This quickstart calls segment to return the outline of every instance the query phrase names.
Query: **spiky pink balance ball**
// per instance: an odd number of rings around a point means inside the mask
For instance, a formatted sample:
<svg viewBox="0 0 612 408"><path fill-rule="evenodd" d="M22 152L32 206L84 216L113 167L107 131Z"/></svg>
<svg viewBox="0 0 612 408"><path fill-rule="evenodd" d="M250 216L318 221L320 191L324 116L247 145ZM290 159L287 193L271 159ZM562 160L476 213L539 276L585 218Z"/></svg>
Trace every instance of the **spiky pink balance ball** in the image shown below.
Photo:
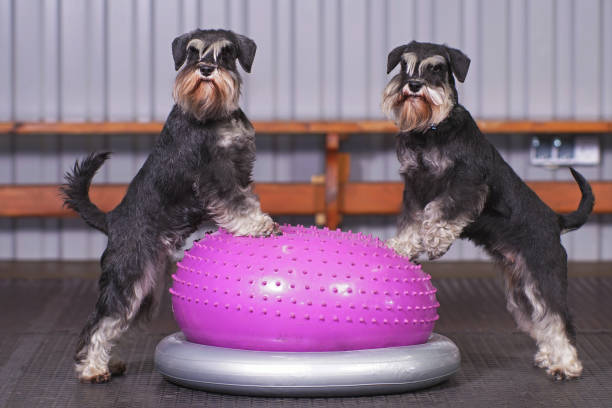
<svg viewBox="0 0 612 408"><path fill-rule="evenodd" d="M196 242L179 263L171 292L174 315L188 341L202 344L230 348L271 351L333 351L366 349L413 345L426 342L438 318L437 311L436 291L431 282L431 277L406 258L399 256L378 239L360 234L299 226L282 226L283 235L264 238L236 237L221 230Z"/></svg>

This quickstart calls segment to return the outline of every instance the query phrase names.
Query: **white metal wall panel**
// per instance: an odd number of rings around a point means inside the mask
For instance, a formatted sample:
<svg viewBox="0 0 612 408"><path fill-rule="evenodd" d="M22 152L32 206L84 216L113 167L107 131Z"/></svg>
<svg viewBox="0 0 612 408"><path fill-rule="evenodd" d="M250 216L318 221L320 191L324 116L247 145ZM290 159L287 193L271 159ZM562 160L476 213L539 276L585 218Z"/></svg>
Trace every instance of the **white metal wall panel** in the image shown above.
<svg viewBox="0 0 612 408"><path fill-rule="evenodd" d="M13 89L15 82L13 76L13 44L14 40L13 35L14 20L13 5L10 0L0 0L0 120L11 120L14 116L14 103ZM6 184L10 184L14 182L13 173L13 163L14 157L13 146L14 138L8 135L0 135L0 183ZM0 218L0 259L13 259L15 254L14 249L14 220Z"/></svg>
<svg viewBox="0 0 612 408"><path fill-rule="evenodd" d="M153 92L154 110L153 114L155 120L162 121L166 119L171 105L171 99L173 79L175 73L171 50L171 44L174 38L180 34L178 7L179 2L174 2L162 0L152 0L152 21L153 43L154 45L152 62L153 78Z"/></svg>
<svg viewBox="0 0 612 408"><path fill-rule="evenodd" d="M14 101L13 88L15 84L13 75L14 51L13 42L14 44L14 9L11 0L0 0L0 120L10 120L14 115Z"/></svg>
<svg viewBox="0 0 612 408"><path fill-rule="evenodd" d="M574 20L573 5L571 0L562 0L555 3L555 34L556 43L554 47L555 58L554 63L554 87L553 108L555 117L570 117L573 115L574 105L573 91L574 77L572 59L575 58L573 38L574 36Z"/></svg>
<svg viewBox="0 0 612 408"><path fill-rule="evenodd" d="M386 80L386 54L394 47L412 40L443 42L463 50L473 60L465 84L458 84L460 99L475 117L502 119L612 119L612 28L603 22L612 20L612 2L597 0L461 0L228 0L128 0L48 0L0 0L0 115L0 121L137 121L164 120L172 104L171 90L175 74L170 45L175 36L196 27L229 28L254 38L259 46L251 74L244 74L243 107L252 120L381 119L380 98ZM0 135L0 183L58 183L77 158L95 150L112 150L115 154L96 177L95 182L128 182L144 162L154 140L153 135L119 135L97 136L63 135L18 136ZM89 259L99 257L107 239L77 219L0 219L0 259ZM255 179L262 181L308 181L312 175L324 172L323 141L322 136L259 135ZM342 143L343 149L351 153L351 180L399 180L393 136L355 135ZM562 237L571 259L612 259L612 216L596 216L580 230ZM550 170L530 165L528 135L494 135L490 139L521 177L532 180L571 180L568 169ZM367 231L387 239L395 230L395 217L345 217L344 228ZM612 179L612 137L602 136L602 166L578 168L589 179ZM483 252L465 242L455 244L445 259L483 259ZM309 223L310 217L281 217L283 221Z"/></svg>
<svg viewBox="0 0 612 408"><path fill-rule="evenodd" d="M369 56L367 52L367 38L369 33L365 31L366 27L366 4L364 0L342 0L340 7L340 59L339 69L340 73L340 119L352 119L363 118L366 113L366 88L368 67L367 63ZM381 69L384 64L380 64Z"/></svg>
<svg viewBox="0 0 612 408"><path fill-rule="evenodd" d="M321 89L320 85L321 73L319 61L320 49L321 49L319 12L320 2L308 1L296 1L292 8L293 14L292 19L294 32L293 37L294 42L291 46L291 57L293 61L293 88L294 93L293 102L293 108L296 117L312 120L320 117L321 109Z"/></svg>
<svg viewBox="0 0 612 408"><path fill-rule="evenodd" d="M86 87L84 91L85 95L85 119L91 121L102 121L109 120L108 107L109 90L108 85L110 79L108 74L109 52L105 39L109 32L108 21L108 3L104 0L92 0L86 2L86 14L82 18L87 22L85 31L87 38L86 55L81 55L85 62L81 67L82 71L86 73ZM61 50L69 55L72 55L72 46ZM75 65L76 60L66 58L67 63ZM62 21L59 25L63 26L70 23ZM62 2L62 8L70 6ZM61 119L65 121L70 120L62 116Z"/></svg>
<svg viewBox="0 0 612 408"><path fill-rule="evenodd" d="M322 96L321 107L321 119L335 119L340 117L341 107L340 85L342 73L340 67L341 62L340 39L341 37L340 32L342 28L339 23L341 10L339 1L321 1L321 39L322 46L320 55L322 68L321 76L321 92Z"/></svg>

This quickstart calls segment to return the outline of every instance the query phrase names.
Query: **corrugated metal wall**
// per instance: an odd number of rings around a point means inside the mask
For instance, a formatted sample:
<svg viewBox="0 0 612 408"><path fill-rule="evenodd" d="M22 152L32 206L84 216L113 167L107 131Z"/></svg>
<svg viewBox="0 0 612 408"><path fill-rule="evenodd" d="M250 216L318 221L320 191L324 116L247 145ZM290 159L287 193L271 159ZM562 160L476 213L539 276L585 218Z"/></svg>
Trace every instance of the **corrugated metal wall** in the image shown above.
<svg viewBox="0 0 612 408"><path fill-rule="evenodd" d="M612 25L612 1L604 0L239 0L106 0L0 0L0 121L139 121L164 120L171 105L171 86L174 74L169 44L176 35L196 27L229 28L252 37L259 44L252 75L244 75L243 105L252 120L293 119L381 119L380 95L387 78L385 71L386 54L391 48L412 39L441 42L461 48L473 59L466 83L459 87L461 100L476 117L510 119L612 119ZM153 140L153 135L74 136L68 135L0 136L0 183L57 183L76 158L96 149L111 149L116 153L97 178L97 182L128 182L144 160ZM0 259L86 259L99 257L106 238L86 227L80 220L0 219ZM323 171L323 140L320 136L258 135L257 181L303 181ZM352 180L399 180L391 135L355 135L343 144L343 149L352 153ZM563 237L571 259L612 259L612 217L596 216L581 230ZM504 135L490 137L520 175L527 179L569 179L569 172L564 169L553 171L531 166L528 158L529 136ZM346 217L345 229L364 230L388 238L395 230L393 217ZM589 179L612 179L612 142L610 136L602 136L602 166L579 168ZM484 255L468 243L458 243L444 259L481 259Z"/></svg>

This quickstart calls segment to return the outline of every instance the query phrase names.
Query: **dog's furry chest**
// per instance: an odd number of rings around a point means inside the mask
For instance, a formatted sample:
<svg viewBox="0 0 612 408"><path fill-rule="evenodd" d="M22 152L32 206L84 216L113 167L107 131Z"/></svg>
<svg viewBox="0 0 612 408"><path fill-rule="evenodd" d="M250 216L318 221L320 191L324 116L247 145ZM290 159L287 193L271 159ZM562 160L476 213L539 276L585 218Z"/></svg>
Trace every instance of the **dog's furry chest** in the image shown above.
<svg viewBox="0 0 612 408"><path fill-rule="evenodd" d="M440 177L451 167L453 163L452 159L445 154L438 148L434 147L428 148L415 148L404 146L398 150L398 157L401 165L400 169L400 173L409 176L415 176L419 174L430 177Z"/></svg>
<svg viewBox="0 0 612 408"><path fill-rule="evenodd" d="M232 147L239 148L249 148L254 147L254 139L255 133L254 129L250 123L238 118L232 118L231 120L218 124L215 129L217 136L217 146L223 148L228 148Z"/></svg>

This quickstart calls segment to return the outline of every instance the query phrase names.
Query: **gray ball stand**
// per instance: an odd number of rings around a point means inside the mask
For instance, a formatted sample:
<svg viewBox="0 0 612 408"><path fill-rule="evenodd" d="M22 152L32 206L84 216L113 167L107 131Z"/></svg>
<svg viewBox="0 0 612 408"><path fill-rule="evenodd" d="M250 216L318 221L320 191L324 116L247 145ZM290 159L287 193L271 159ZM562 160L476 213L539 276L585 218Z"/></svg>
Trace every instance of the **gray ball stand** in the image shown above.
<svg viewBox="0 0 612 408"><path fill-rule="evenodd" d="M453 375L460 368L460 354L456 345L446 337L433 333L425 344L400 347L334 352L277 352L230 349L203 345L188 342L180 331L163 339L158 345L155 352L155 366L167 380L183 386L218 393L257 396L302 397L358 396L407 392L438 384Z"/></svg>

